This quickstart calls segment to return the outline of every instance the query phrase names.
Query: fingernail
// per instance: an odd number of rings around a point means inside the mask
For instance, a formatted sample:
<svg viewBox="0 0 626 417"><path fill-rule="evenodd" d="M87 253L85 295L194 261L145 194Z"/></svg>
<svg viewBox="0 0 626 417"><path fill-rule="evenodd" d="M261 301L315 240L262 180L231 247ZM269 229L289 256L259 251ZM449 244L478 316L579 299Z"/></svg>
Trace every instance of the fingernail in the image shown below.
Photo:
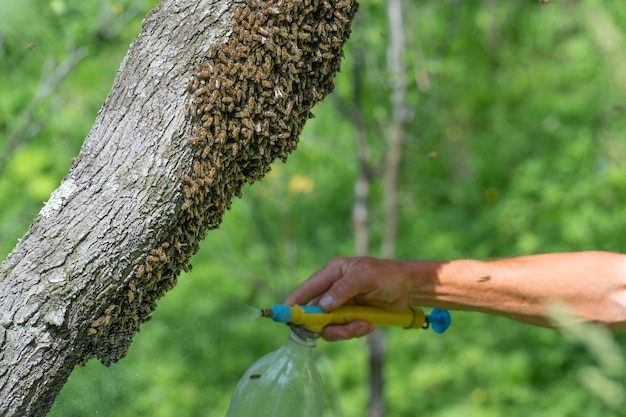
<svg viewBox="0 0 626 417"><path fill-rule="evenodd" d="M332 305L334 301L334 299L331 294L325 293L327 294L323 295L319 301L319 307L325 310L329 309Z"/></svg>

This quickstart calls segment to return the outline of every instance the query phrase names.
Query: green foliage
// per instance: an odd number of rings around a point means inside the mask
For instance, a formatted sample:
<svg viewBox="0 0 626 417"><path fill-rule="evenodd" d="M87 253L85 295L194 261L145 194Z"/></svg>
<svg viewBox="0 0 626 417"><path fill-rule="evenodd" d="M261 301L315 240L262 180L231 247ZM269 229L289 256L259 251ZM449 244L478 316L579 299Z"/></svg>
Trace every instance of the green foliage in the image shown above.
<svg viewBox="0 0 626 417"><path fill-rule="evenodd" d="M404 258L498 257L551 251L593 249L625 252L622 231L626 228L625 123L623 101L626 88L620 77L626 61L625 43L626 5L623 1L562 0L541 7L537 2L423 2L405 2L409 101L412 112L400 178L401 222L397 256ZM254 308L281 302L290 290L333 256L354 253L350 220L353 184L356 176L354 130L348 114L358 109L372 140L372 155L381 158L390 126L389 89L386 67L387 33L384 1L362 1L334 96L319 105L287 164L277 163L266 179L245 190L243 199L235 201L219 230L210 232L193 262L193 271L180 277L178 286L161 300L152 321L142 327L125 359L107 369L95 361L76 369L54 405L51 416L223 416L238 377L260 356L278 347L287 336L286 328L251 318ZM506 319L454 312L452 329L440 336L421 331L390 330L386 369L389 416L603 416L620 414L612 401L618 398L623 377L607 373L604 358L626 341L621 333L599 350L572 336L522 325ZM111 84L117 68L150 3L114 38L99 36L99 22L131 8L130 2L31 1L24 5L0 4L0 153L48 71L65 59L76 46L86 46L87 54L48 99L35 109L32 130L0 170L0 251L7 254L71 164ZM333 344L319 342L317 363L326 381L328 416L362 417L367 403L367 355L362 340ZM375 183L372 198L372 248L376 248L381 227L380 184Z"/></svg>

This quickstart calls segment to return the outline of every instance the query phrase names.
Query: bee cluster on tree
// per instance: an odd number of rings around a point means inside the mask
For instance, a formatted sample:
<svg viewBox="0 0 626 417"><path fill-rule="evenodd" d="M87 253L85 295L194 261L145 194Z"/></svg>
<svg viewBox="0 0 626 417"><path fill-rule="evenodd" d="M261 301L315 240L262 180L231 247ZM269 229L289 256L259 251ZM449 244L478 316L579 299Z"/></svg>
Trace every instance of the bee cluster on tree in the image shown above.
<svg viewBox="0 0 626 417"><path fill-rule="evenodd" d="M142 264L138 265L117 301L106 308L101 316L93 320L87 332L93 337L86 351L85 360L95 355L107 366L123 357L141 323L149 320L157 299L174 286L179 272L190 269L189 259L197 251L206 231L218 227L234 196L241 196L243 185L263 178L276 158L283 160L296 148L301 130L308 118L312 117L311 108L333 90L333 77L339 69L345 42L350 34L350 25L359 4L352 0L307 0L295 1L273 0L251 0L235 8L233 19L233 31L226 42L211 49L209 56L193 67L186 87L188 95L184 110L189 124L188 134L180 145L193 148L188 171L180 175L180 213L177 223L158 247L150 250Z"/></svg>

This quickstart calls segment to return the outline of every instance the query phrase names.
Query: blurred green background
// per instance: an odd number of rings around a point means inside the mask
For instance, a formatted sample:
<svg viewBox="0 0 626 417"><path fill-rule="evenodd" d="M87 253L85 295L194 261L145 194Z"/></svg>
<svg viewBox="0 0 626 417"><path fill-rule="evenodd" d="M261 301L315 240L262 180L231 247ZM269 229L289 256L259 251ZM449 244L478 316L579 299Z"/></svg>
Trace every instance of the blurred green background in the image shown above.
<svg viewBox="0 0 626 417"><path fill-rule="evenodd" d="M401 220L396 252L399 258L491 258L552 251L595 249L625 252L626 208L626 117L626 1L554 0L545 6L536 1L418 1L403 2L407 98L411 111L398 184ZM355 110L365 119L373 161L383 156L391 119L389 79L385 62L388 43L385 1L362 1L334 94L317 106L300 139L299 147L286 164L277 162L266 179L245 189L243 198L235 201L219 230L209 232L193 262L193 269L161 300L152 320L143 326L125 359L107 369L96 360L76 369L54 404L50 416L223 416L239 376L260 356L279 347L288 336L285 326L249 319L250 308L280 303L293 288L333 256L355 254L350 216L354 184L357 173L355 131L348 115ZM70 167L110 87L118 67L145 14L157 1L1 0L0 5L0 255L7 255ZM477 314L453 313L453 326L445 335L391 329L385 371L387 408L389 417L436 416L587 416L625 415L623 358L607 353L626 342L624 334L609 336L601 346L589 345L588 333L570 335ZM317 362L326 384L327 416L362 417L367 413L367 349L362 339L339 343L319 342ZM370 202L372 255L377 255L383 223L380 181L374 182ZM353 98L356 79L362 79L358 101Z"/></svg>

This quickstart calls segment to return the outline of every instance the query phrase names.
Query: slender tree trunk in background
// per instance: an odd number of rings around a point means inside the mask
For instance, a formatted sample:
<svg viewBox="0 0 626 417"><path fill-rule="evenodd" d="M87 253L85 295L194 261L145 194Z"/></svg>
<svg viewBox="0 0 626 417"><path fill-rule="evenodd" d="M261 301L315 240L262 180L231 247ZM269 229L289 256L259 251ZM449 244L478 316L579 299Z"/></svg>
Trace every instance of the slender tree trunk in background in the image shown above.
<svg viewBox="0 0 626 417"><path fill-rule="evenodd" d="M369 357L370 371L370 394L368 408L368 417L383 417L385 414L385 407L384 390L385 386L384 373L384 364L386 356L386 329L378 327L373 333L368 336Z"/></svg>
<svg viewBox="0 0 626 417"><path fill-rule="evenodd" d="M354 41L352 48L352 63L353 69L352 74L352 98L349 106L340 103L340 106L351 120L355 130L355 137L357 157L357 176L354 187L354 197L352 211L352 221L355 245L355 256L370 256L369 207L369 196L371 184L374 178L375 169L371 161L367 128L365 124L363 112L359 104L362 103L363 75L362 68L366 66L364 50L365 46L361 41ZM368 340L370 369L370 381L369 385L370 391L368 409L371 416L371 409L384 409L383 390L381 375L382 365L381 361L384 357L379 350L380 344L375 343L380 339L375 335L381 330L377 329L374 334L369 336Z"/></svg>
<svg viewBox="0 0 626 417"><path fill-rule="evenodd" d="M402 153L402 148L405 138L408 110L406 106L406 67L404 61L405 48L402 4L402 0L388 0L389 44L387 52L387 63L391 89L392 120L390 134L387 139L388 146L383 173L384 195L383 193L385 220L385 225L381 250L382 257L389 258L395 257L398 227L398 211L397 182Z"/></svg>
<svg viewBox="0 0 626 417"><path fill-rule="evenodd" d="M405 51L404 38L404 30L402 18L402 0L388 0L387 5L387 11L389 31L388 35L387 64L391 90L391 127L387 142L387 147L382 171L383 179L383 207L384 211L383 230L383 238L381 244L381 257L386 258L394 258L397 239L398 221L397 181L400 164L408 111L406 107L406 72L403 55ZM386 329L378 328L368 339L370 351L370 399L368 413L368 417L382 417L386 415L384 396L385 381L384 376L384 365L387 348L386 343Z"/></svg>
<svg viewBox="0 0 626 417"><path fill-rule="evenodd" d="M371 165L367 131L360 108L353 105L347 109L347 113L356 131L356 146L358 175L355 183L352 216L352 221L355 240L355 255L360 256L369 256L369 228L368 224L369 216L368 198L372 179L372 169ZM352 63L353 69L352 85L353 96L352 103L361 103L362 97L363 75L361 69L365 65L363 44L354 42L353 47Z"/></svg>
<svg viewBox="0 0 626 417"><path fill-rule="evenodd" d="M189 258L196 252L206 230L218 227L234 196L239 196L243 185L262 178L276 158L284 160L294 148L312 106L330 92L357 5L352 0L301 1L165 0L145 18L142 29L121 65L112 88L71 170L15 248L0 267L0 416L44 416L76 364L97 356L106 366L124 356L140 324L148 320L158 298L175 285L178 272L189 267Z"/></svg>

